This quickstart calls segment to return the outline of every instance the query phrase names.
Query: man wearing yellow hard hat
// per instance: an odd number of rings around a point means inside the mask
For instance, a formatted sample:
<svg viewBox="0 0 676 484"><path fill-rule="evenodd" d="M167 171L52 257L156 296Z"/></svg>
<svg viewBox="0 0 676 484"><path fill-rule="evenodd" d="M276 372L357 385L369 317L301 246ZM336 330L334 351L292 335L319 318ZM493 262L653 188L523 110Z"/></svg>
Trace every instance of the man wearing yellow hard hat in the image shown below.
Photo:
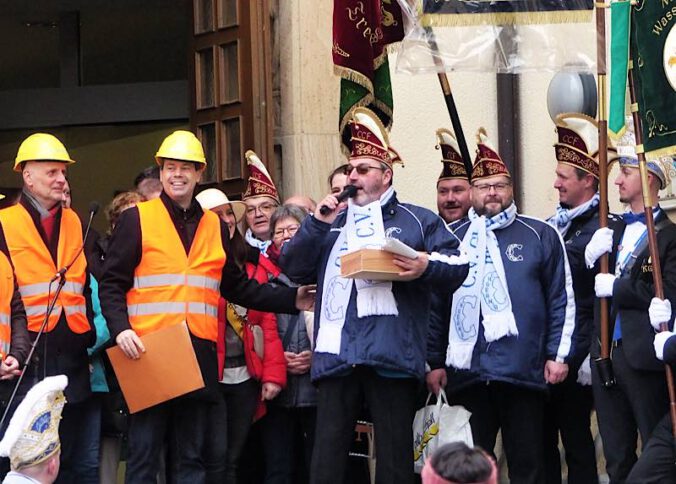
<svg viewBox="0 0 676 484"><path fill-rule="evenodd" d="M95 341L90 321L92 316L87 263L83 250L83 230L81 220L72 209L61 207L68 165L75 163L69 155L64 145L52 134L36 133L25 139L20 145L13 169L23 177L23 190L18 204L0 211L0 249L9 254L27 317L27 326L31 340L35 340L40 332L44 331L36 348L35 356L27 368L19 395L25 394L26 390L47 376L66 374L70 383L66 391L67 404L64 409L61 426L62 458L61 482L98 483L98 451L100 408L91 396L87 348ZM65 282L51 313L47 311L57 289L56 273L67 267L63 274Z"/></svg>
<svg viewBox="0 0 676 484"><path fill-rule="evenodd" d="M209 420L209 409L218 399L217 355L216 351L218 299L221 295L240 305L265 311L286 312L309 308L313 298L307 289L275 288L250 281L229 256L228 226L212 211L203 211L193 194L207 164L202 145L190 131L175 131L163 141L156 155L163 191L158 199L143 202L125 211L120 217L110 241L105 268L99 291L103 312L114 340L126 356L133 359L140 358L145 349L140 337L158 330L186 321L206 387L183 397L165 402L131 415L129 425L129 451L126 476L126 483L155 483L161 446L167 432L177 437L178 443L174 457L177 482L193 484L213 479L213 469L224 465L227 446L226 435L213 435Z"/></svg>

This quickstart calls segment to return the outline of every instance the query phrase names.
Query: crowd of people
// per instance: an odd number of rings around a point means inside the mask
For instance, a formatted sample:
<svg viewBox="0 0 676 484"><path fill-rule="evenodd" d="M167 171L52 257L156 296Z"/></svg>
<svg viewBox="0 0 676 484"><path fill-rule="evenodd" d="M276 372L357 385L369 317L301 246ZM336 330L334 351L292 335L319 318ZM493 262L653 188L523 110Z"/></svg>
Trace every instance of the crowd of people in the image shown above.
<svg viewBox="0 0 676 484"><path fill-rule="evenodd" d="M676 362L676 339L659 325L673 320L669 301L676 297L676 229L658 204L658 192L670 183L671 159L649 160L649 193L654 215L665 299L655 298L641 181L631 129L607 157L620 165L615 183L628 212L600 223L598 123L585 115L567 114L557 117L552 171L560 201L551 218L543 221L517 211L512 176L484 129L478 131L476 157L469 173L451 130L436 131L443 167L436 184L438 213L399 200L394 189L394 166L401 160L377 116L364 107L351 112L351 151L346 162L329 173L326 196L318 203L300 193L283 200L263 162L250 150L246 155L250 178L241 200L231 200L221 189L199 187L207 163L201 143L190 131L175 131L161 142L154 165L134 179L135 190L118 193L105 211L110 228L99 236L72 210L67 171L74 162L59 139L41 132L28 137L19 147L14 168L23 178L22 194L16 204L0 211L0 387L7 416L0 425L5 482L115 483L123 459L126 483L350 483L350 454L357 419L367 414L374 427L376 483L414 483L412 417L428 392L446 391L449 403L469 409L475 450L460 443L439 448L422 470L422 483L498 482L494 448L500 431L511 483L562 483L560 435L570 484L599 482L590 416L596 410L610 483L675 482L674 451L664 366ZM129 415L104 349L116 345L129 360L145 358L144 336L185 322L205 387ZM395 238L415 253L388 255L396 274L372 279L347 277L341 270L341 256L383 244ZM610 359L601 358L601 298L608 300ZM611 270L604 274L599 261L607 253ZM341 196L348 184L356 188L348 199ZM644 447L638 459L637 435Z"/></svg>

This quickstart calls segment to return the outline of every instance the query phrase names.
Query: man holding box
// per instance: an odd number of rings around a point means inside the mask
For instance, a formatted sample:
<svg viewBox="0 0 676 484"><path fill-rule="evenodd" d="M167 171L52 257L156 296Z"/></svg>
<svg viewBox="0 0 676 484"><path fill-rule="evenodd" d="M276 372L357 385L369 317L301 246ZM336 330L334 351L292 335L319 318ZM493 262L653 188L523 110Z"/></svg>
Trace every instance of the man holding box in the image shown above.
<svg viewBox="0 0 676 484"><path fill-rule="evenodd" d="M218 302L221 295L248 308L287 313L295 312L294 300L299 309L309 309L312 301L306 288L274 288L248 279L229 256L229 234L227 226L211 211L203 211L192 194L207 164L202 145L192 132L178 130L165 138L156 155L163 191L159 198L141 203L122 214L112 235L100 289L102 308L112 337L127 357L137 359L145 351L140 336L186 321L205 385L204 389L157 405L129 416L129 453L126 475L126 483L155 483L159 464L159 453L166 433L173 436L175 480L179 483L207 482L207 475L224 462L227 448L226 436L213 434L209 418L211 405L219 400L216 351Z"/></svg>
<svg viewBox="0 0 676 484"><path fill-rule="evenodd" d="M348 183L357 187L356 195L349 202L346 210L336 211L339 203L334 195L327 196L319 205L314 217L307 217L295 237L284 246L281 265L293 281L305 283L318 282L315 314L316 342L312 365L312 378L318 387L318 426L311 469L311 483L343 482L349 449L358 412L364 400L370 408L375 427L376 445L376 478L379 483L411 483L413 478L412 445L412 429L418 380L424 377L426 332L430 309L430 291L440 286L452 292L467 275L467 262L457 249L459 242L446 227L443 220L426 209L398 201L392 185L393 163L402 161L389 144L387 132L374 113L363 107L353 110L351 123L352 141L351 154L347 167ZM395 282L349 279L341 276L341 255L366 247L382 246L387 237L397 239L418 252L414 259L394 255L392 260L401 270ZM320 213L322 205L332 210L327 216Z"/></svg>

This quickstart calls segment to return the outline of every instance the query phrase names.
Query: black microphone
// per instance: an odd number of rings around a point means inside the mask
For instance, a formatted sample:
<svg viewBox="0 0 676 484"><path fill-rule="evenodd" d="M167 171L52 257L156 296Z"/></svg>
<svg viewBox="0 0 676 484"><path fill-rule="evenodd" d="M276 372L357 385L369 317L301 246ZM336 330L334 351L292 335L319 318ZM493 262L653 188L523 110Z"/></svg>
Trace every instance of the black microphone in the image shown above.
<svg viewBox="0 0 676 484"><path fill-rule="evenodd" d="M336 196L337 201L340 203L347 199L355 196L358 190L358 188L354 185L346 185L341 193ZM333 210L325 205L320 206L320 215L328 215Z"/></svg>
<svg viewBox="0 0 676 484"><path fill-rule="evenodd" d="M90 202L89 211L89 216L85 232L83 237L83 241L81 246L76 254L69 264L60 269L50 281L52 283L64 277L66 273L75 262L83 250L86 243L87 237L90 230L93 219L100 207L100 204L96 201Z"/></svg>

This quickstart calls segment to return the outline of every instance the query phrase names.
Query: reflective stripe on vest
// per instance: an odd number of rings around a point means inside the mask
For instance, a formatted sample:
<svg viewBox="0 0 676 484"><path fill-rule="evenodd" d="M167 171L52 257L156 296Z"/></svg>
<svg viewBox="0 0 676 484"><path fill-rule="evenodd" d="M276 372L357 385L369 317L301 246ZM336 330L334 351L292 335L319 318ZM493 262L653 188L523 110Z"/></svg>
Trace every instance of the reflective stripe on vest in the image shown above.
<svg viewBox="0 0 676 484"><path fill-rule="evenodd" d="M222 246L220 220L213 212L207 211L201 217L188 256L175 228L174 224L161 199L155 199L137 204L141 228L142 250L141 260L135 270L133 285L127 294L127 307L130 324L140 336L187 320L190 332L200 338L217 341L217 312L222 271L227 257Z"/></svg>
<svg viewBox="0 0 676 484"><path fill-rule="evenodd" d="M11 338L11 303L14 291L14 278L12 266L4 253L0 252L0 359L3 359L9 353Z"/></svg>
<svg viewBox="0 0 676 484"><path fill-rule="evenodd" d="M86 258L80 250L83 238L81 221L72 209L61 209L56 265L28 211L20 203L14 206L0 211L0 222L3 228L18 285L26 311L29 330L35 332L39 330L44 320L49 302L56 290L56 283L49 283L57 270L75 259L68 272L67 281L58 298L55 308L48 321L45 331L53 331L63 311L70 330L79 334L89 331L91 327L86 315L86 302L83 294L86 277Z"/></svg>

